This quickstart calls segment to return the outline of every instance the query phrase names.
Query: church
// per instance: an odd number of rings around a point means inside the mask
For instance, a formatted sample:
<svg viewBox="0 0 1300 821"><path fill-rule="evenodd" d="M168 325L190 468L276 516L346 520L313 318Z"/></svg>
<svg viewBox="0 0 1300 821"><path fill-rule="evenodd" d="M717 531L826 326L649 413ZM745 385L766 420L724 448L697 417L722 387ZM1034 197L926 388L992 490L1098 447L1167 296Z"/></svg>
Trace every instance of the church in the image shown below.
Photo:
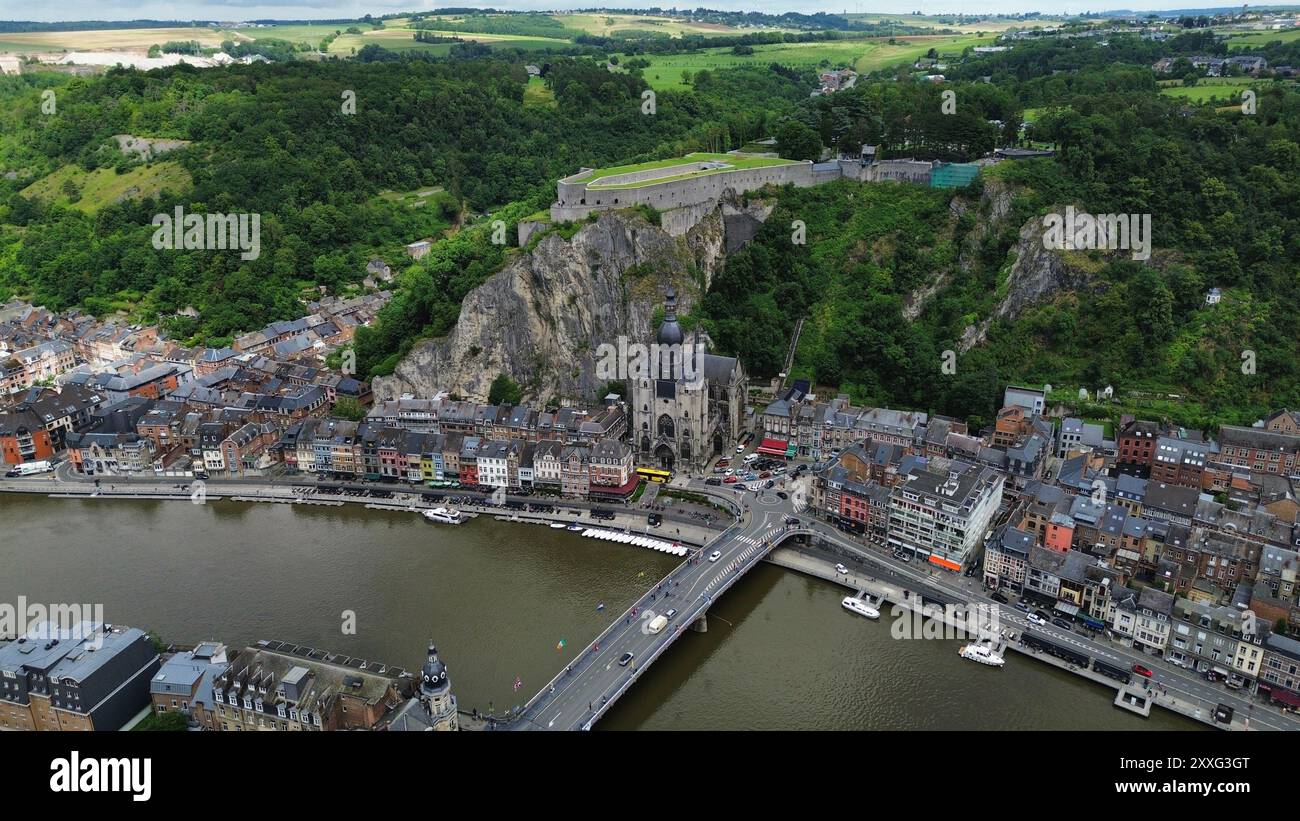
<svg viewBox="0 0 1300 821"><path fill-rule="evenodd" d="M652 346L648 370L629 379L629 403L632 414L631 440L640 462L671 470L700 471L712 456L727 452L741 434L747 396L747 379L737 358L707 354L708 337L697 329L687 336L677 320L675 290L670 286L666 295L663 319Z"/></svg>

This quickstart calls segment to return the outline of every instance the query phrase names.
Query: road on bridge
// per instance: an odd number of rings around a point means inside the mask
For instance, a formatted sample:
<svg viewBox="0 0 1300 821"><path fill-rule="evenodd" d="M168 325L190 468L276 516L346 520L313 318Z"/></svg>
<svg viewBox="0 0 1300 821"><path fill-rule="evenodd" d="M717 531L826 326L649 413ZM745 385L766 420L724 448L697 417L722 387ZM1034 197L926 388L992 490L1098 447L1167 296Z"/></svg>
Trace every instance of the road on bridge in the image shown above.
<svg viewBox="0 0 1300 821"><path fill-rule="evenodd" d="M615 621L603 634L525 706L520 718L513 723L512 728L554 730L588 729L659 655L700 616L736 580L767 555L773 540L792 531L785 521L792 513L791 503L770 492L742 502L743 514L740 520L702 548L691 553L687 561L675 569ZM671 610L676 611L660 634L650 633L649 627L654 618ZM619 661L629 652L633 658L624 666ZM710 558L715 551L720 555L715 561Z"/></svg>

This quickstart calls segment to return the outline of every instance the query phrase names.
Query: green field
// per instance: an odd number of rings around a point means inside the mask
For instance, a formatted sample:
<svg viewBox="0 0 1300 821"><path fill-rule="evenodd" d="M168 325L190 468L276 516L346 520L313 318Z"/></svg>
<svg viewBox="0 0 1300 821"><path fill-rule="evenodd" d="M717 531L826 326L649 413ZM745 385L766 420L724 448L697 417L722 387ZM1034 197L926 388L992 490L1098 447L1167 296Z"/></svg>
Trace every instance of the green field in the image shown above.
<svg viewBox="0 0 1300 821"><path fill-rule="evenodd" d="M1240 101L1241 89L1254 86L1258 87L1268 82L1249 77L1237 77L1233 78L1202 78L1195 87L1186 87L1177 82L1163 86L1160 93L1166 96L1176 97L1199 103L1217 99L1225 101Z"/></svg>
<svg viewBox="0 0 1300 821"><path fill-rule="evenodd" d="M697 53L669 55L645 55L651 65L642 72L651 87L657 90L680 89L683 85L682 72L686 71L693 75L699 71L732 68L740 66L765 67L774 62L793 67L818 67L824 60L830 67L849 66L862 73L912 61L925 55L930 48L936 48L941 57L956 57L965 47L991 43L992 39L964 34L901 37L892 45L884 38L754 46L755 54L747 56L733 55L731 48L707 49Z"/></svg>
<svg viewBox="0 0 1300 821"><path fill-rule="evenodd" d="M793 164L793 160L753 156L698 152L676 158L598 169L589 172L574 181L587 183L589 189L616 190L636 188L663 182L737 170ZM634 183L611 185L600 184L601 179L623 174L656 169L668 169L676 166L705 161L726 162L727 168L698 171L686 171L682 173Z"/></svg>
<svg viewBox="0 0 1300 821"><path fill-rule="evenodd" d="M414 39L415 30L390 26L383 29L367 31L360 35L344 34L335 39L330 47L330 54L350 54L369 44L375 44L394 51L420 50L442 55L450 51L452 43L421 43ZM572 44L567 40L555 38L429 30L430 34L460 38L466 41L478 42L494 48L517 48L529 50L539 50L547 48L562 48Z"/></svg>
<svg viewBox="0 0 1300 821"><path fill-rule="evenodd" d="M85 171L74 165L67 165L24 188L22 194L26 197L34 197L48 204L63 205L90 213L127 198L151 197L164 190L178 193L187 189L193 184L189 174L178 162L166 161L136 167L121 175L111 168L100 168L93 171ZM74 203L67 188L70 182L80 197Z"/></svg>
<svg viewBox="0 0 1300 821"><path fill-rule="evenodd" d="M1063 23L1063 19L1041 17L1030 21L1009 19L970 17L962 18L952 15L925 15L870 13L853 13L842 15L847 19L870 23L892 23L916 27L931 27L937 29L946 29L967 33L987 32L999 33L1011 28L1031 28L1035 26L1044 26Z"/></svg>
<svg viewBox="0 0 1300 821"><path fill-rule="evenodd" d="M1288 30L1259 32L1241 35L1237 34L1232 34L1227 42L1230 49L1234 49L1261 46L1271 42L1279 41L1284 42L1292 42L1300 39L1300 28L1293 28Z"/></svg>

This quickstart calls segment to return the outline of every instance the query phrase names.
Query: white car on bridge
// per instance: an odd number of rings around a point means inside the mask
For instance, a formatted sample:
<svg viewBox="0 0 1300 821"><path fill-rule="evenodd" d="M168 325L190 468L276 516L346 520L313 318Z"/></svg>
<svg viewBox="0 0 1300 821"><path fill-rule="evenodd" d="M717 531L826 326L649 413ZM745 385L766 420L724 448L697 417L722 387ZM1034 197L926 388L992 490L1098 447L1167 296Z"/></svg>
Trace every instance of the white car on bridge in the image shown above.
<svg viewBox="0 0 1300 821"><path fill-rule="evenodd" d="M721 557L721 551L715 550L709 557L709 562L714 562L718 561Z"/></svg>

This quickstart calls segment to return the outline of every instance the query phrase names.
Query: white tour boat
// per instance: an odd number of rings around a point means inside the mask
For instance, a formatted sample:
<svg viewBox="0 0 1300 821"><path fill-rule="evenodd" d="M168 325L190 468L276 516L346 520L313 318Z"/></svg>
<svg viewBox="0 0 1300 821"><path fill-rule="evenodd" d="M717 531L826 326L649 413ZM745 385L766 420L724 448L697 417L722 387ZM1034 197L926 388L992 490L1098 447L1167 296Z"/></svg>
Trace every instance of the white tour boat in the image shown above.
<svg viewBox="0 0 1300 821"><path fill-rule="evenodd" d="M878 619L880 615L879 610L862 600L851 596L843 599L842 603L843 607L857 614L873 620Z"/></svg>
<svg viewBox="0 0 1300 821"><path fill-rule="evenodd" d="M961 647L959 654L966 659L990 666L999 667L1004 665L1005 659L994 651L990 645L981 643L971 643Z"/></svg>

